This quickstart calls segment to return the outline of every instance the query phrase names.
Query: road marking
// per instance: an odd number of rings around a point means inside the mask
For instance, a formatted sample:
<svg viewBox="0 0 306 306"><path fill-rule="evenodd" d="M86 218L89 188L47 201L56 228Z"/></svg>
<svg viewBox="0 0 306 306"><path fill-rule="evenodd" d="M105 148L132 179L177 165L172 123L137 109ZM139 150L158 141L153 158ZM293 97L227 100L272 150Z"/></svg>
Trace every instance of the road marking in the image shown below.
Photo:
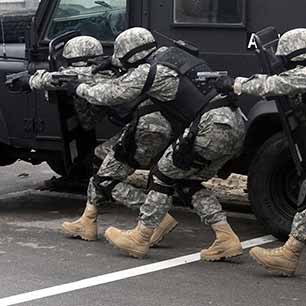
<svg viewBox="0 0 306 306"><path fill-rule="evenodd" d="M151 264L141 266L116 272L106 274L69 283L21 294L0 299L0 305L3 306L16 305L22 303L49 297L62 294L87 288L122 280L163 270L199 261L200 259L200 253L197 253ZM275 237L269 235L249 240L242 242L243 249L251 248L251 247L273 242L277 240Z"/></svg>

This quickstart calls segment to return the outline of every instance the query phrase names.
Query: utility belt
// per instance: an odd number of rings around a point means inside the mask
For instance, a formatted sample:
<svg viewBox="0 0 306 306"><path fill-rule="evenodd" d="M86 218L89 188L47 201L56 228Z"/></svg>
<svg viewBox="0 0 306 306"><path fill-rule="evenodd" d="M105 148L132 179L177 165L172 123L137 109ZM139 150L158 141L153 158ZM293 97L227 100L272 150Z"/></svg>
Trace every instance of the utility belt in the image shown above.
<svg viewBox="0 0 306 306"><path fill-rule="evenodd" d="M175 166L181 169L186 171L192 168L202 168L204 164L208 166L212 162L205 159L201 156L195 152L194 145L195 140L198 134L200 121L203 114L211 110L216 109L223 107L229 107L235 110L239 107L235 98L229 98L224 100L217 100L210 103L199 113L195 119L191 124L188 132L179 137L177 141L173 146L173 162Z"/></svg>

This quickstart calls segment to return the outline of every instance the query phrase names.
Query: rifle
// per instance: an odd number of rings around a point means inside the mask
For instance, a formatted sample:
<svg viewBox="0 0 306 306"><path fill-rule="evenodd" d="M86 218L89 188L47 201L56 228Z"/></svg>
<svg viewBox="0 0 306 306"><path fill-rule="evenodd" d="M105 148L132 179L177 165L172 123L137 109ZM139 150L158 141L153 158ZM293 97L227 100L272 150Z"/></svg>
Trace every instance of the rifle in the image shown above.
<svg viewBox="0 0 306 306"><path fill-rule="evenodd" d="M287 96L277 96L273 97L269 97L268 100L274 100L276 104L280 117L283 129L288 142L289 150L291 155L300 180L300 189L298 203L298 211L306 210L306 175L305 171L306 147L306 124L297 119L295 111L290 103L290 98ZM263 68L263 72L269 75L279 74L281 72L287 70L280 58L275 55L275 53L279 40L279 35L274 27L268 27L254 34L257 47L256 51L260 59Z"/></svg>
<svg viewBox="0 0 306 306"><path fill-rule="evenodd" d="M199 57L200 52L198 47L189 42L181 40L175 40L168 36L163 33L153 30L153 34L154 33L167 40L174 44L175 46L191 54L196 57Z"/></svg>
<svg viewBox="0 0 306 306"><path fill-rule="evenodd" d="M55 85L60 85L58 86L68 83L75 83L73 82L78 81L78 75L76 74L65 74L58 72L53 72L52 75L52 81L54 84Z"/></svg>
<svg viewBox="0 0 306 306"><path fill-rule="evenodd" d="M107 70L111 70L116 76L120 76L122 73L122 68L116 67L113 65L112 60L112 56L104 56L94 59L89 59L88 62L89 65L96 65L96 66L92 71L93 74L98 74L96 73L102 72Z"/></svg>
<svg viewBox="0 0 306 306"><path fill-rule="evenodd" d="M228 71L213 71L211 72L197 72L197 79L196 77L195 81L202 82L206 82L210 80L215 80L221 77L229 76L228 75Z"/></svg>
<svg viewBox="0 0 306 306"><path fill-rule="evenodd" d="M7 75L6 76L6 80L5 85L7 86L10 91L18 93L23 92L29 92L30 90L29 84L24 82L22 83L17 81L20 80L23 78L29 77L29 74L27 70L26 71L22 71L20 72Z"/></svg>

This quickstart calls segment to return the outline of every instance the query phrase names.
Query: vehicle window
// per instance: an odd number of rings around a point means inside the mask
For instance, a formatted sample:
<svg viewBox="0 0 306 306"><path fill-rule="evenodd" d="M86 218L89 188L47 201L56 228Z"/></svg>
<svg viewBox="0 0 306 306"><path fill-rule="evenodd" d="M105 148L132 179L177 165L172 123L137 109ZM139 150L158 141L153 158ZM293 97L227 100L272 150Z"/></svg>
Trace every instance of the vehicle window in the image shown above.
<svg viewBox="0 0 306 306"><path fill-rule="evenodd" d="M174 0L174 20L175 24L193 24L197 25L206 24L206 25L213 24L242 24L244 20L244 16L245 0Z"/></svg>
<svg viewBox="0 0 306 306"><path fill-rule="evenodd" d="M30 27L31 20L36 11L40 1L38 0L26 1L28 0L0 0L0 42L3 43L3 37L6 43L13 43L24 42L26 29Z"/></svg>
<svg viewBox="0 0 306 306"><path fill-rule="evenodd" d="M127 0L107 0L103 1L83 0L61 0L55 11L55 13L47 34L47 39L51 39L65 32L73 30L79 30L82 35L88 35L93 36L102 41L113 41L118 34L126 28L126 5Z"/></svg>

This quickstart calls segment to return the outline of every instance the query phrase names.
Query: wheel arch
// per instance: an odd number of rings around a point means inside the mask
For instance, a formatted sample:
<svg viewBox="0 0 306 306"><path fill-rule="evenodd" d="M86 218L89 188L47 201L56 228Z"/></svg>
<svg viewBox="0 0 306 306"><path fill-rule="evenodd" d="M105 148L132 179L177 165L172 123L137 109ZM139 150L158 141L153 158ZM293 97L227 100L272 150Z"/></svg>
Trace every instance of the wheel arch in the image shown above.
<svg viewBox="0 0 306 306"><path fill-rule="evenodd" d="M275 102L273 101L262 100L255 104L248 114L247 131L243 151L239 160L239 168L237 172L241 174L247 174L250 165L256 153L263 143L273 135L277 133L282 130L281 122Z"/></svg>

